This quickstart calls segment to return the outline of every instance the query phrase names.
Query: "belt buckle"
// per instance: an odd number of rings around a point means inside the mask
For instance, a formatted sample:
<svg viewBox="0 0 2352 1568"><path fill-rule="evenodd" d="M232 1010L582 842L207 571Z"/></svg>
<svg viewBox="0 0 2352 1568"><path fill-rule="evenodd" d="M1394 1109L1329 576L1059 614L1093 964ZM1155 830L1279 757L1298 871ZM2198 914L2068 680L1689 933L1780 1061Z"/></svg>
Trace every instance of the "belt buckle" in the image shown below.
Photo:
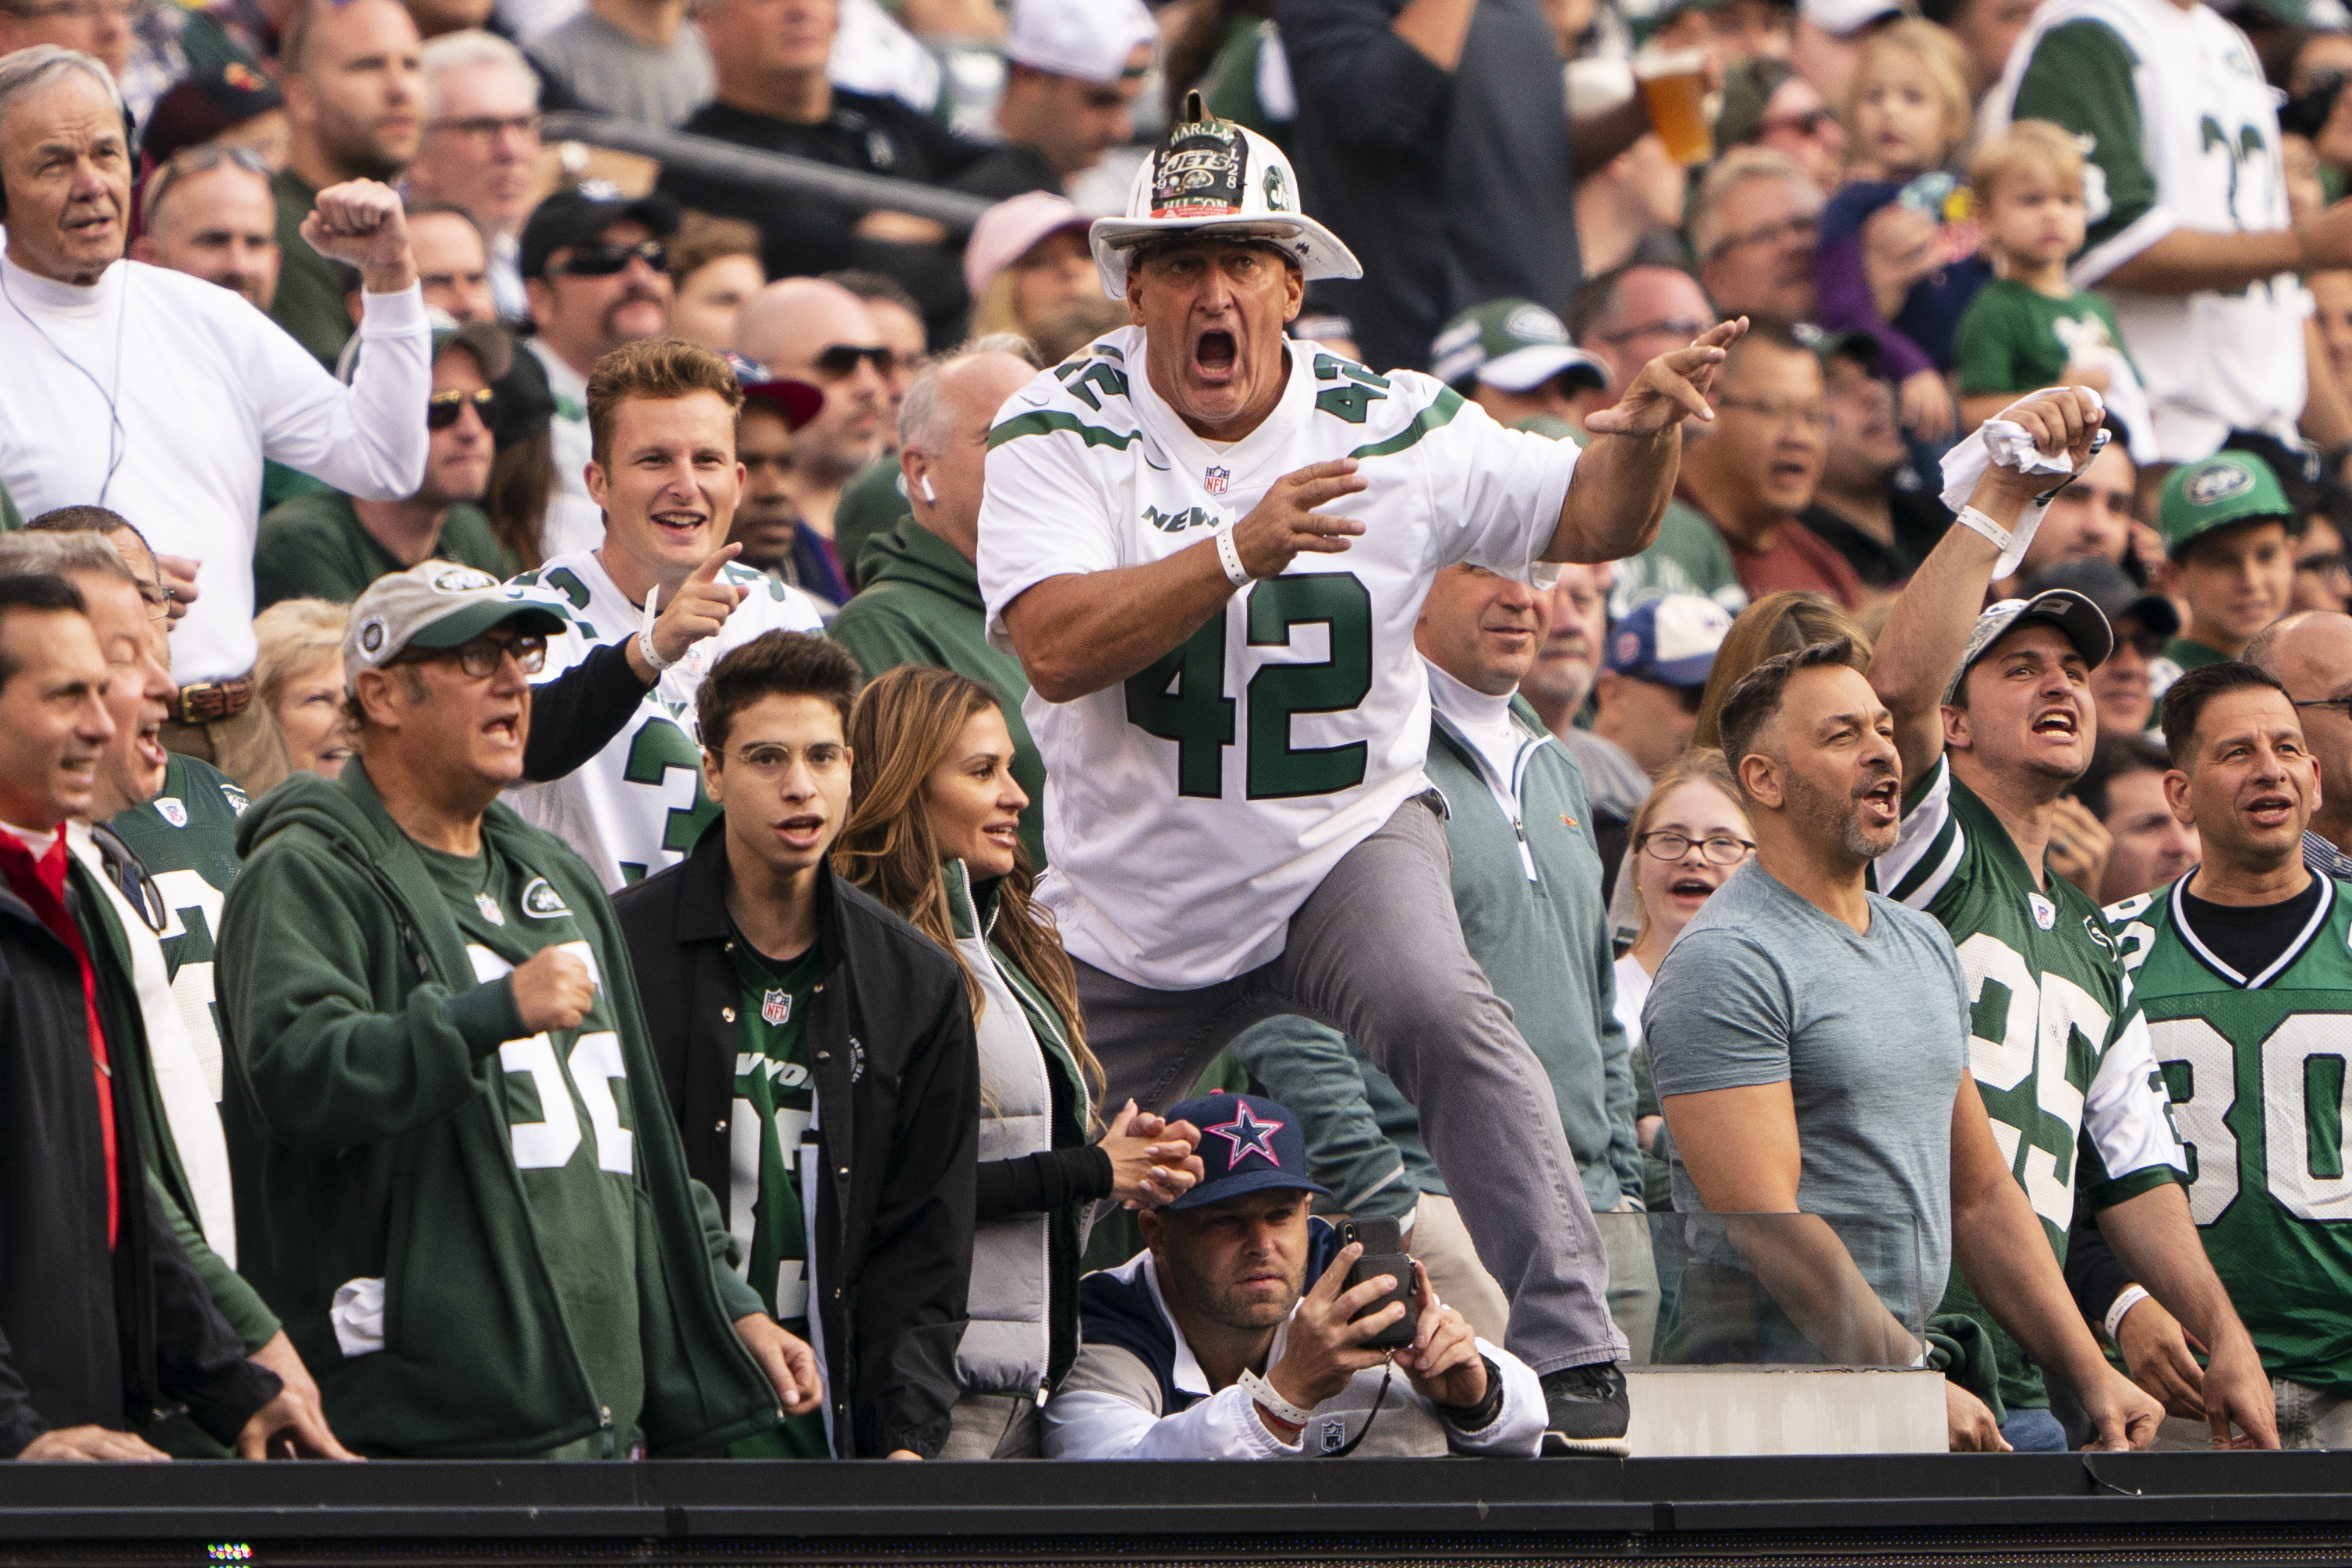
<svg viewBox="0 0 2352 1568"><path fill-rule="evenodd" d="M214 681L203 681L184 685L180 688L176 701L176 712L179 722L188 725L198 725L211 721L195 717L193 707L194 700L219 694L220 684Z"/></svg>

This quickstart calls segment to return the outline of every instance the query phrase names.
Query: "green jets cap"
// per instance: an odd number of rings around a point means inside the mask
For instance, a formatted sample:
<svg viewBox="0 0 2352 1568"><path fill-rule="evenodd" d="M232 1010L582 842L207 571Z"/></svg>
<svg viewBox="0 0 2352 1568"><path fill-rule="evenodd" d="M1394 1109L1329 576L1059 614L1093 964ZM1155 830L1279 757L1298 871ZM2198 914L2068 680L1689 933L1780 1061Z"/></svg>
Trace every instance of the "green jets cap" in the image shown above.
<svg viewBox="0 0 2352 1568"><path fill-rule="evenodd" d="M1433 343L1433 375L1456 389L1473 378L1508 392L1525 393L1563 374L1595 389L1606 390L1609 377L1604 362L1575 346L1558 315L1541 306L1522 298L1502 298L1462 312L1450 322Z"/></svg>
<svg viewBox="0 0 2352 1568"><path fill-rule="evenodd" d="M2224 451L2204 460L2175 467L2163 483L2158 511L2158 528L2168 556L2178 557L2191 541L2214 529L2249 521L2276 519L2292 526L2296 516L2273 472L2261 458L2243 452Z"/></svg>
<svg viewBox="0 0 2352 1568"><path fill-rule="evenodd" d="M474 568L442 559L428 559L411 569L376 579L352 606L342 649L347 680L366 668L383 668L407 647L444 650L459 647L492 627L512 621L521 632L552 634L562 632L570 621L565 611L523 588L511 587Z"/></svg>

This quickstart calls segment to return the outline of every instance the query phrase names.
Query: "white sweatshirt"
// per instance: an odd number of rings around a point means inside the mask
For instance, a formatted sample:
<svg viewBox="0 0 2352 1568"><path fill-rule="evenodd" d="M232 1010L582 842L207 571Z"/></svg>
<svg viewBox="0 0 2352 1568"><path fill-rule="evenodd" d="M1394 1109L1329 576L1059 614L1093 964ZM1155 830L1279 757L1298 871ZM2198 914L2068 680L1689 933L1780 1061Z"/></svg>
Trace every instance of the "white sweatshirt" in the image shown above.
<svg viewBox="0 0 2352 1568"><path fill-rule="evenodd" d="M160 553L199 559L198 598L173 631L174 675L183 683L241 676L255 664L253 559L265 456L365 499L403 499L421 486L429 440L423 414L431 386L429 328L420 290L363 297L365 351L352 386L341 385L301 346L241 296L194 277L124 260L86 288L30 274L0 256L0 476L26 518L62 506L101 503L127 517Z"/></svg>

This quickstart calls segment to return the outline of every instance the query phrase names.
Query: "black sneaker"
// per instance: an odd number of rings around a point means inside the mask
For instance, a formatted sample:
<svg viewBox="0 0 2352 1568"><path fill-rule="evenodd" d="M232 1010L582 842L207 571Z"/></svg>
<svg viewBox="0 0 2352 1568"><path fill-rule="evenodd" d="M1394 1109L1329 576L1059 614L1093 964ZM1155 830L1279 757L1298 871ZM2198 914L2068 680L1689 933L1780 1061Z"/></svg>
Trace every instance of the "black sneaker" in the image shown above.
<svg viewBox="0 0 2352 1568"><path fill-rule="evenodd" d="M1629 1457L1630 1449L1626 1436L1631 1416L1625 1380L1613 1362L1603 1361L1560 1369L1540 1377L1548 1406L1548 1427L1541 1450L1546 1457Z"/></svg>

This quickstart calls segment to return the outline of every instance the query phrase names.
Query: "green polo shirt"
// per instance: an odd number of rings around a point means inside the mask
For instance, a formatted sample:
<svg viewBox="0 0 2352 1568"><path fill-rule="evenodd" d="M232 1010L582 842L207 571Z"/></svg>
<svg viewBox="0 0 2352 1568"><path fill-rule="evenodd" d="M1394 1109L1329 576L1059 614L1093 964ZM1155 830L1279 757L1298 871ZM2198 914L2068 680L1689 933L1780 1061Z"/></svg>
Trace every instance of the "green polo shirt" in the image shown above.
<svg viewBox="0 0 2352 1568"><path fill-rule="evenodd" d="M342 278L337 263L317 253L300 235L301 225L314 207L318 189L289 167L273 177L271 186L276 207L276 235L282 255L280 276L269 315L331 371L354 329L345 303Z"/></svg>

